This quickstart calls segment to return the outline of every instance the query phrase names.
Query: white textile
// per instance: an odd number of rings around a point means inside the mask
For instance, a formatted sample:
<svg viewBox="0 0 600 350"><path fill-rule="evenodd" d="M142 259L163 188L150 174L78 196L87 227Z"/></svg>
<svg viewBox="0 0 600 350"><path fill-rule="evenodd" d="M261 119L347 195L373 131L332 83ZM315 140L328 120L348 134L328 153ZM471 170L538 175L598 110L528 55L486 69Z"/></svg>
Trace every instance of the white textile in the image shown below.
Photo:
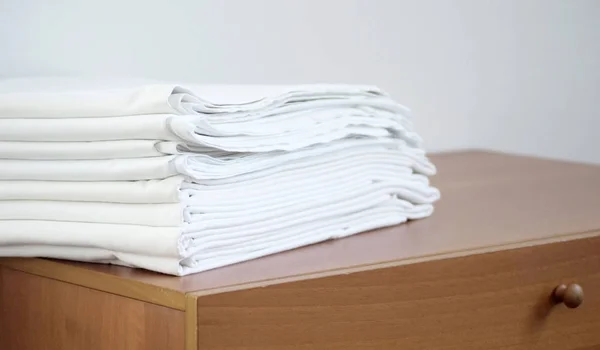
<svg viewBox="0 0 600 350"><path fill-rule="evenodd" d="M162 179L177 175L185 175L196 181L212 180L221 182L239 176L245 179L314 166L333 166L341 163L350 165L365 162L377 162L402 165L420 174L431 175L435 173L435 168L427 158L422 150L406 147L402 141L391 139L346 139L320 146L314 146L291 152L279 152L218 156L183 154L185 155L127 159L93 160L0 160L0 180L96 181L113 181Z"/></svg>
<svg viewBox="0 0 600 350"><path fill-rule="evenodd" d="M362 203L350 203L344 210L346 214L336 213L326 218L316 218L301 224L290 223L287 228L278 228L250 234L240 229L230 232L229 236L221 241L209 238L202 239L202 234L198 232L182 233L177 229L123 225L37 221L0 221L0 256L41 257L59 258L86 261L108 262L143 268L173 275L186 275L224 266L331 239L344 237L377 228L399 224L407 220L401 201L390 197L373 201L360 198ZM236 245L231 242L237 237L241 239ZM220 246L226 245L227 249L216 249Z"/></svg>

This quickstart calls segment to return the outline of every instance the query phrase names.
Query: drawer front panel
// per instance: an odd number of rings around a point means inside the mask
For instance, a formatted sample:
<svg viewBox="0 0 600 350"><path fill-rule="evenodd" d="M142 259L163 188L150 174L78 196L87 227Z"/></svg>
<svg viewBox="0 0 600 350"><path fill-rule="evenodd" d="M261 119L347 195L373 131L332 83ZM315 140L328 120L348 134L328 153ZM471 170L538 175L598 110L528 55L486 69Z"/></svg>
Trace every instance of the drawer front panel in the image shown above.
<svg viewBox="0 0 600 350"><path fill-rule="evenodd" d="M198 329L199 349L400 349L524 349L600 349L600 237L572 241L361 272L205 296L198 298ZM584 302L575 310L551 301L552 290L561 283L577 283L583 288Z"/></svg>
<svg viewBox="0 0 600 350"><path fill-rule="evenodd" d="M184 312L71 284L6 268L0 266L0 350L63 350L67 349L96 350L163 350L168 349L178 350L184 348Z"/></svg>

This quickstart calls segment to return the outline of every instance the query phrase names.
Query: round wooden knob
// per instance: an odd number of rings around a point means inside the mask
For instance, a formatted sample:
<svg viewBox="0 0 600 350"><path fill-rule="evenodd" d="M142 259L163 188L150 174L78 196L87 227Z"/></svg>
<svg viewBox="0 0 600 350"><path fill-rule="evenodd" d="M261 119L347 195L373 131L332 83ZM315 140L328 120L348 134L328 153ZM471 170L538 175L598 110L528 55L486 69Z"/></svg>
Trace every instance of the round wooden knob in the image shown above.
<svg viewBox="0 0 600 350"><path fill-rule="evenodd" d="M570 308L576 308L580 306L583 302L584 296L583 290L581 286L577 284L568 284L570 285L561 284L554 289L553 296L557 303L564 303L564 305Z"/></svg>

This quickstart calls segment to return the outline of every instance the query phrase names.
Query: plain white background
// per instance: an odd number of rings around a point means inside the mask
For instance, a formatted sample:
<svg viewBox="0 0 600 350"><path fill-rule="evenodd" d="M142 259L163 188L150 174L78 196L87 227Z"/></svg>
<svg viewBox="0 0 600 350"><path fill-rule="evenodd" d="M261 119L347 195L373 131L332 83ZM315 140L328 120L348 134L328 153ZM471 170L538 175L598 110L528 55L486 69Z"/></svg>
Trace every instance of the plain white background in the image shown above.
<svg viewBox="0 0 600 350"><path fill-rule="evenodd" d="M205 83L299 83L322 82L377 84L414 111L418 129L431 151L471 148L483 148L581 161L600 163L600 140L595 135L600 129L600 0L369 0L182 0L178 1L124 0L81 1L77 0L5 0L0 2L0 76L108 74Z"/></svg>

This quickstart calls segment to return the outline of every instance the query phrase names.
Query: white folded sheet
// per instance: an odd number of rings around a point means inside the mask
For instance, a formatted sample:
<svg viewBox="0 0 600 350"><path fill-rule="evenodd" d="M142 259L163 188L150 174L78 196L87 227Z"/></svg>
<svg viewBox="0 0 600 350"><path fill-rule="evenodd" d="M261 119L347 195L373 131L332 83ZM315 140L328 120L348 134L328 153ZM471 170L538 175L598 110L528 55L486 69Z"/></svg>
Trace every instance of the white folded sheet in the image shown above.
<svg viewBox="0 0 600 350"><path fill-rule="evenodd" d="M202 218L196 221L173 227L156 227L145 225L29 220L0 220L0 245L28 244L85 245L140 254L186 258L197 252L221 254L223 250L233 249L233 243L241 241L251 244L266 244L279 235L288 235L299 227L323 219L337 220L350 214L359 212L382 205L392 205L400 210L403 217L420 218L431 214L432 206L418 207L394 195L400 186L381 183L339 196L325 196L317 203L299 206L293 210L280 208L262 218L248 218L245 214L225 220ZM223 240L227 240L226 246L216 250L211 248L224 244Z"/></svg>
<svg viewBox="0 0 600 350"><path fill-rule="evenodd" d="M106 118L20 119L0 118L0 141L59 142L135 140L178 141L193 147L198 146L238 152L265 152L277 150L294 150L316 144L329 142L352 136L395 137L404 140L409 146L420 147L423 141L414 131L410 121L398 114L386 111L379 111L364 106L360 107L314 110L308 109L303 111L267 117L263 119L245 121L234 115L219 115L215 117L161 114L126 116Z"/></svg>
<svg viewBox="0 0 600 350"><path fill-rule="evenodd" d="M175 141L179 139L168 129L168 120L175 116L170 114L150 114L148 115L122 116L107 118L56 118L50 119L46 118L38 119L10 118L6 117L0 118L0 141L28 141L33 142L46 141L55 142L134 140L170 140ZM180 117L189 118L184 116Z"/></svg>
<svg viewBox="0 0 600 350"><path fill-rule="evenodd" d="M0 221L0 232L6 232L0 243L0 256L45 257L68 259L84 261L108 262L147 269L174 275L186 275L236 263L334 238L339 238L377 228L399 224L407 220L402 201L385 196L379 200L356 201L340 208L346 213L335 212L329 215L292 226L276 228L258 233L253 232L249 234L238 228L221 241L217 240L204 239L202 243L193 241L200 240L201 234L187 233L182 234L175 229L144 227L138 230L136 225L91 224L38 221ZM236 245L230 243L236 237L243 239Z"/></svg>
<svg viewBox="0 0 600 350"><path fill-rule="evenodd" d="M250 86L195 86L199 94L221 99L228 95L227 102L216 103L193 95L190 91L171 85L135 85L128 83L108 89L102 84L72 82L68 80L24 80L19 81L0 81L0 141L60 142L134 140L179 141L191 146L198 146L238 152L267 152L275 150L292 150L353 136L392 137L403 139L409 146L420 147L423 140L414 132L409 110L400 105L376 88L344 85L315 85L270 87ZM258 99L248 103L249 91L260 92Z"/></svg>
<svg viewBox="0 0 600 350"><path fill-rule="evenodd" d="M133 114L172 113L182 109L181 105L188 99L189 92L170 84L141 84L137 81L109 79L59 78L21 78L0 80L0 118L12 117L25 118L31 117L50 118L60 118L127 115Z"/></svg>
<svg viewBox="0 0 600 350"><path fill-rule="evenodd" d="M408 218L418 218L428 215L431 210L431 204L439 198L439 192L428 184L426 176L412 175L399 176L393 167L359 167L347 178L333 177L311 177L301 181L286 181L277 186L272 183L258 184L252 182L241 186L201 186L188 183L179 203L149 204L133 204L98 202L85 202L46 200L0 200L0 220L34 220L124 224L164 227L192 224L199 224L206 230L213 228L218 229L238 226L246 228L253 223L263 223L267 220L288 218L311 209L338 203L342 205L350 200L384 188L394 188L390 194L408 201L403 205Z"/></svg>
<svg viewBox="0 0 600 350"><path fill-rule="evenodd" d="M426 157L423 150L406 147L402 141L393 139L345 139L316 147L310 147L292 152L282 152L243 154L224 156L194 155L188 154L172 156L127 159L93 160L0 160L0 180L99 181L121 181L162 179L177 175L185 175L197 181L209 180L222 182L235 177L246 179L297 169L321 165L337 165L343 163L377 162L403 165L425 175L435 174L435 168Z"/></svg>
<svg viewBox="0 0 600 350"><path fill-rule="evenodd" d="M87 182L47 181L28 181L18 180L0 181L0 200L33 200L101 202L143 204L179 203L180 198L180 187L184 180L183 176L176 176L165 179L141 181L103 181L91 183Z"/></svg>
<svg viewBox="0 0 600 350"><path fill-rule="evenodd" d="M125 203L140 204L189 202L198 205L209 200L212 212L226 205L230 206L247 203L256 203L255 198L271 199L277 197L284 199L288 196L296 196L300 193L306 193L311 190L324 191L349 181L364 181L381 182L387 178L408 179L421 185L429 184L427 176L414 174L412 170L401 165L366 162L361 164L355 164L351 162L339 162L301 168L291 171L285 171L266 177L259 177L233 182L220 183L215 181L192 182L180 176L168 178L163 180L95 182L35 181L0 181L0 200L33 200ZM429 203L440 195L436 188L417 186L420 191L406 191L403 197L418 203Z"/></svg>
<svg viewBox="0 0 600 350"><path fill-rule="evenodd" d="M173 142L161 142L150 140L121 140L117 141L77 142L32 142L10 141L0 141L0 159L33 160L85 160L108 159L136 158L157 157L176 153L167 153L172 150L177 151L177 143Z"/></svg>
<svg viewBox="0 0 600 350"><path fill-rule="evenodd" d="M175 156L125 159L103 160L6 160L0 159L0 180L37 180L60 181L119 181L161 179L179 174L173 163Z"/></svg>
<svg viewBox="0 0 600 350"><path fill-rule="evenodd" d="M0 201L0 220L31 220L99 223L133 225L160 227L179 226L184 224L184 205L179 203L153 204L135 204L91 202L49 201L37 200L27 201L19 200L17 201Z"/></svg>
<svg viewBox="0 0 600 350"><path fill-rule="evenodd" d="M68 118L99 117L165 113L188 114L198 114L263 112L296 105L300 102L312 101L349 100L361 101L367 98L384 96L383 92L372 86L335 85L331 84L288 86L230 85L202 85L192 86L196 93L175 84L157 83L130 79L50 78L21 78L0 80L0 118Z"/></svg>
<svg viewBox="0 0 600 350"><path fill-rule="evenodd" d="M34 142L12 141L0 141L0 159L31 160L85 160L108 159L123 159L136 158L159 157L167 155L190 154L202 154L214 156L231 156L233 153L212 148L186 145L182 142L145 140L117 140L115 141L73 142Z"/></svg>

